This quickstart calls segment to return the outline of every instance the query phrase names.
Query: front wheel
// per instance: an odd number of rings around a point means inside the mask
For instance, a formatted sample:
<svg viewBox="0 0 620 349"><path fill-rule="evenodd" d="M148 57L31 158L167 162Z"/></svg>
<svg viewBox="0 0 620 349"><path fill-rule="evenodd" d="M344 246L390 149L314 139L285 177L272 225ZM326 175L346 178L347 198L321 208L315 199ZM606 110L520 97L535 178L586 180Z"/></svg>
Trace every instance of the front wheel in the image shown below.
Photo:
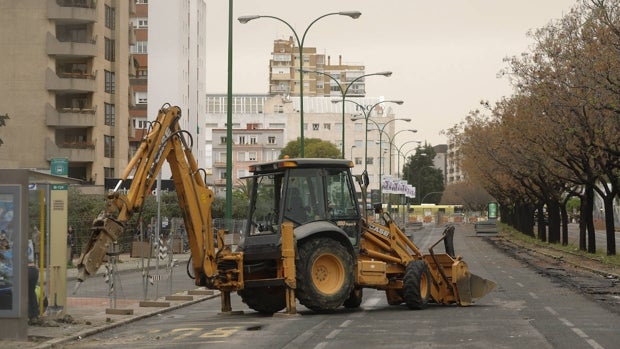
<svg viewBox="0 0 620 349"><path fill-rule="evenodd" d="M406 266L405 273L403 280L403 297L405 302L409 308L418 310L425 308L430 298L431 282L431 275L427 264L422 260L413 260Z"/></svg>
<svg viewBox="0 0 620 349"><path fill-rule="evenodd" d="M285 294L286 290L285 287L278 286L276 287L252 288L240 290L237 292L241 298L243 302L247 304L252 309L260 313L269 315L278 312L286 307L286 298Z"/></svg>
<svg viewBox="0 0 620 349"><path fill-rule="evenodd" d="M298 249L299 258L296 264L297 280L297 288L295 293L301 304L312 310L319 312L332 311L344 303L349 297L353 287L353 258L346 248L336 240L328 238L316 238L302 244Z"/></svg>

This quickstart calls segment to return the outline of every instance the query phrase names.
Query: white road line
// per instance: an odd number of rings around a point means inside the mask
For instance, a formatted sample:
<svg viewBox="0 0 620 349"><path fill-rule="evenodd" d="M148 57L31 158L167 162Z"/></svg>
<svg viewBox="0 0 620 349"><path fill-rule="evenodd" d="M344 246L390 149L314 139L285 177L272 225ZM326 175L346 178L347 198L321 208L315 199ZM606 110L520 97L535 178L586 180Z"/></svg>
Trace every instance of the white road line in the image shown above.
<svg viewBox="0 0 620 349"><path fill-rule="evenodd" d="M574 324L566 319L561 317L557 318L566 326L571 328L574 327Z"/></svg>
<svg viewBox="0 0 620 349"><path fill-rule="evenodd" d="M552 314L552 315L557 316L558 314L554 309L548 306L544 308L546 309L546 310Z"/></svg>
<svg viewBox="0 0 620 349"><path fill-rule="evenodd" d="M354 320L347 320L343 322L339 327L344 328L348 327L353 321Z"/></svg>
<svg viewBox="0 0 620 349"><path fill-rule="evenodd" d="M321 342L317 344L314 348L315 349L321 349L326 347L328 343L326 342Z"/></svg>
<svg viewBox="0 0 620 349"><path fill-rule="evenodd" d="M524 288L523 287L525 286L521 283L519 282L515 283L520 287Z"/></svg>
<svg viewBox="0 0 620 349"><path fill-rule="evenodd" d="M535 293L531 292L527 293L534 299L539 299L539 298Z"/></svg>
<svg viewBox="0 0 620 349"><path fill-rule="evenodd" d="M336 329L332 331L324 338L328 339L332 339L336 337L342 330L340 329Z"/></svg>
<svg viewBox="0 0 620 349"><path fill-rule="evenodd" d="M581 338L585 340L593 349L604 349L604 347L599 344L593 339L589 338L589 337L584 331L577 327L571 322L569 320L559 316L558 312L552 308L547 306L545 309L554 316L567 327L569 328L576 334Z"/></svg>

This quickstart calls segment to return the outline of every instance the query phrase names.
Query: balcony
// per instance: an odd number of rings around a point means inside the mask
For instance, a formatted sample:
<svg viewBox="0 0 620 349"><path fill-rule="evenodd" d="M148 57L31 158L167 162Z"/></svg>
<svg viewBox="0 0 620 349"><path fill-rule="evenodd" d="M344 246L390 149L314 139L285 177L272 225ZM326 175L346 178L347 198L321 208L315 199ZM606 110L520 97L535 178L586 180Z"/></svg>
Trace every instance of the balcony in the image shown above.
<svg viewBox="0 0 620 349"><path fill-rule="evenodd" d="M95 109L62 108L56 109L48 103L46 106L46 125L54 127L94 127L96 124L96 113Z"/></svg>
<svg viewBox="0 0 620 349"><path fill-rule="evenodd" d="M46 40L46 53L49 55L55 55L53 56L61 55L66 56L89 57L95 57L97 54L96 39L92 39L87 42L77 42L73 41L63 42L59 41L55 36L48 32Z"/></svg>
<svg viewBox="0 0 620 349"><path fill-rule="evenodd" d="M56 145L49 137L46 141L46 159L59 158L67 158L71 162L93 162L95 158L95 154L94 143L70 144L65 144L61 146Z"/></svg>
<svg viewBox="0 0 620 349"><path fill-rule="evenodd" d="M277 94L282 93L286 94L290 93L290 87L288 86L283 86L273 85L271 86L270 87L270 93L273 94Z"/></svg>
<svg viewBox="0 0 620 349"><path fill-rule="evenodd" d="M218 168L225 168L226 166L226 162L224 161L216 161L215 163L214 161L213 167Z"/></svg>
<svg viewBox="0 0 620 349"><path fill-rule="evenodd" d="M97 92L96 76L88 73L60 73L58 76L52 69L48 68L46 71L46 88L51 91L71 93L90 92Z"/></svg>
<svg viewBox="0 0 620 349"><path fill-rule="evenodd" d="M48 0L48 6L47 13L48 19L70 21L76 23L93 23L97 21L96 0Z"/></svg>
<svg viewBox="0 0 620 349"><path fill-rule="evenodd" d="M291 80L291 74L289 73L285 73L283 74L272 74L271 76L271 80L284 80L286 81Z"/></svg>

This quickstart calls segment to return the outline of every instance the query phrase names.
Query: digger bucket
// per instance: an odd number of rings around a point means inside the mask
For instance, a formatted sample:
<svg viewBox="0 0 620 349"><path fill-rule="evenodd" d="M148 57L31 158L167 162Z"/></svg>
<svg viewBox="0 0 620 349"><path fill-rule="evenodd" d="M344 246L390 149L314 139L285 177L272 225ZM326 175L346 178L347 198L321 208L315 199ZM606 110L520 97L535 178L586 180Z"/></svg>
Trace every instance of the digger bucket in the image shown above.
<svg viewBox="0 0 620 349"><path fill-rule="evenodd" d="M474 302L490 292L496 287L496 283L471 273L469 271L466 263L461 260L456 260L452 267L452 281L455 286L455 291L457 298L457 303L462 306L468 306L473 304Z"/></svg>

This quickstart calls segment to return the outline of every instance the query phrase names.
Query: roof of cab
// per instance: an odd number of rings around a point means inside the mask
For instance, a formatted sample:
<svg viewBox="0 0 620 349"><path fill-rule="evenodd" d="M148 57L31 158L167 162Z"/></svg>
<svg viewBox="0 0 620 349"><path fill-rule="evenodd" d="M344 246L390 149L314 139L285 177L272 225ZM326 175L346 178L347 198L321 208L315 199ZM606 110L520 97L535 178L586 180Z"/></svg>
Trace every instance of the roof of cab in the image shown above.
<svg viewBox="0 0 620 349"><path fill-rule="evenodd" d="M260 172L271 171L284 168L351 168L354 166L352 161L344 159L314 158L291 158L287 159L279 159L274 161L254 164L250 166L250 172Z"/></svg>

